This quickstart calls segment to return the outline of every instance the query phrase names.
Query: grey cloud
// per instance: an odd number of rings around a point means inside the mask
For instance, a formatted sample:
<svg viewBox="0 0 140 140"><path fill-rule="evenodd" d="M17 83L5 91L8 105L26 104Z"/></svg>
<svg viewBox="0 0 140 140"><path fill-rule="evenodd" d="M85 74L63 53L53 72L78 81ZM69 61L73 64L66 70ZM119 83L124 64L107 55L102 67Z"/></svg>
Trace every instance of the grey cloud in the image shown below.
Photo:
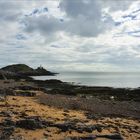
<svg viewBox="0 0 140 140"><path fill-rule="evenodd" d="M54 17L53 16L49 17L45 16L45 15L37 17L28 17L25 19L27 23L26 31L28 32L32 32L37 31L44 35L49 35L47 34L55 33L59 31L63 31L69 34L73 35L77 35L87 37L94 37L101 33L102 33L107 29L111 27L112 27L113 21L111 17L106 17L106 21L105 23L102 19L102 10L100 5L97 0L87 0L89 1L81 0L72 1L68 0L63 0L60 4L60 9L66 13L65 20L64 18L63 23L61 20Z"/></svg>
<svg viewBox="0 0 140 140"><path fill-rule="evenodd" d="M19 17L21 13L21 8L20 10L21 6L20 3L18 6L16 2L10 1L0 1L0 20L3 21L14 21Z"/></svg>
<svg viewBox="0 0 140 140"><path fill-rule="evenodd" d="M67 15L73 18L73 17L77 17L81 15L86 16L87 20L88 18L90 19L96 17L98 19L100 19L101 16L100 7L101 9L100 5L99 5L97 0L63 0L60 4L60 8L65 12L66 12Z"/></svg>
<svg viewBox="0 0 140 140"><path fill-rule="evenodd" d="M62 26L59 20L53 17L48 17L44 15L34 18L35 17L28 17L26 18L27 26L26 25L25 30L28 32L32 32L36 31L40 32L44 35L52 34L53 33L58 31L62 29Z"/></svg>

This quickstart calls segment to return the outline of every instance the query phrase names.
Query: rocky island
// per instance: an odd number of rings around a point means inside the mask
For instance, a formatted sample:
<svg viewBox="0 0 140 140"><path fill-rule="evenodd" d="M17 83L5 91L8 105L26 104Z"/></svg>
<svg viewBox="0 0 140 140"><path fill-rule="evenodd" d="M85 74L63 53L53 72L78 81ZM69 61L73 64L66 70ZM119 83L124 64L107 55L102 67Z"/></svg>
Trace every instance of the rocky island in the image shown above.
<svg viewBox="0 0 140 140"><path fill-rule="evenodd" d="M30 76L43 75L54 75L55 73L48 71L41 67L34 69L24 64L19 64L17 65L12 65L1 68L0 72L1 76L0 85L0 140L136 140L140 139L140 98L139 94L140 92L140 88L133 89L125 88L101 87L89 87L85 86L73 85L57 80L46 80L44 81L31 79Z"/></svg>

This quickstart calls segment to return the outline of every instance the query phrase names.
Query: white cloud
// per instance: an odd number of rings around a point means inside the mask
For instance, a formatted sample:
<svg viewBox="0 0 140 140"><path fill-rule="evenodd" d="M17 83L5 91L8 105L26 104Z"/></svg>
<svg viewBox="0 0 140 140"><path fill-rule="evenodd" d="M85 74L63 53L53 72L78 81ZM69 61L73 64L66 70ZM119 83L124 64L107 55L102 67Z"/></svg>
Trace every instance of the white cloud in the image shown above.
<svg viewBox="0 0 140 140"><path fill-rule="evenodd" d="M76 70L88 70L92 71L97 70L106 71L133 70L139 69L140 48L139 35L140 24L139 15L140 17L139 8L139 1L135 0L135 1L126 0L122 1L104 0L82 0L72 1L68 0L62 1L59 7L58 1L38 1L32 0L30 1L24 0L17 3L2 0L0 3L0 46L1 44L0 53L0 62L1 66L13 63L25 63L34 66L36 66L41 64L57 71L57 69ZM44 11L44 8L48 8L48 11ZM131 18L135 15L135 19Z"/></svg>

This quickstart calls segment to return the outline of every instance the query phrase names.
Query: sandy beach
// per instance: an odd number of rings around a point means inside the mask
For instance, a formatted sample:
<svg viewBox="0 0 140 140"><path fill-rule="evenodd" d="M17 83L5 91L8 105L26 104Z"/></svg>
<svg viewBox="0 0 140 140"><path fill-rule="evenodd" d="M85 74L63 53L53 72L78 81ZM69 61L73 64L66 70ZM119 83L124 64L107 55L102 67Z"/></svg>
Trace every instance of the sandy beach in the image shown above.
<svg viewBox="0 0 140 140"><path fill-rule="evenodd" d="M140 139L140 127L139 112L140 114L139 102L133 102L115 101L101 100L97 98L89 99L84 99L80 97L75 96L61 95L53 95L45 93L39 90L31 90L30 92L36 93L36 96L32 97L24 96L11 96L11 95L7 97L7 105L5 105L5 102L0 101L0 120L1 126L0 130L1 136L5 137L4 136L4 132L7 132L6 129L11 128L13 123L14 131L11 130L11 134L7 135L7 140L10 139L19 140L17 139L26 140L68 140L72 140L75 138L81 138L85 139L89 137L89 140L91 140L95 137L100 140L104 139L108 139L108 136L118 136L126 140L136 140ZM37 86L33 83L30 83L21 81L15 82L12 81L13 84L10 83L11 81L4 83L4 81L0 81L1 83L1 89L13 87L18 86L18 87L27 86ZM88 129L92 127L92 130ZM114 139L113 137L110 139Z"/></svg>

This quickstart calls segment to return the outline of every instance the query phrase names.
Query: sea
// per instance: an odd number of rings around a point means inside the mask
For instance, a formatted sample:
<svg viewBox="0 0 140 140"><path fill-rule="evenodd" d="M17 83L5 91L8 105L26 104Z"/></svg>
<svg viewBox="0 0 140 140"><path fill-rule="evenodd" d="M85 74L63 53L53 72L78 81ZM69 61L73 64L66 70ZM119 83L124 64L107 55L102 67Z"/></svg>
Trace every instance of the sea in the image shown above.
<svg viewBox="0 0 140 140"><path fill-rule="evenodd" d="M107 86L107 87L124 88L136 88L140 87L140 72L60 72L60 73L54 76L35 76L32 78L39 80L43 80L56 79L60 80L64 82L67 82L78 85L94 86L98 86L102 87Z"/></svg>

